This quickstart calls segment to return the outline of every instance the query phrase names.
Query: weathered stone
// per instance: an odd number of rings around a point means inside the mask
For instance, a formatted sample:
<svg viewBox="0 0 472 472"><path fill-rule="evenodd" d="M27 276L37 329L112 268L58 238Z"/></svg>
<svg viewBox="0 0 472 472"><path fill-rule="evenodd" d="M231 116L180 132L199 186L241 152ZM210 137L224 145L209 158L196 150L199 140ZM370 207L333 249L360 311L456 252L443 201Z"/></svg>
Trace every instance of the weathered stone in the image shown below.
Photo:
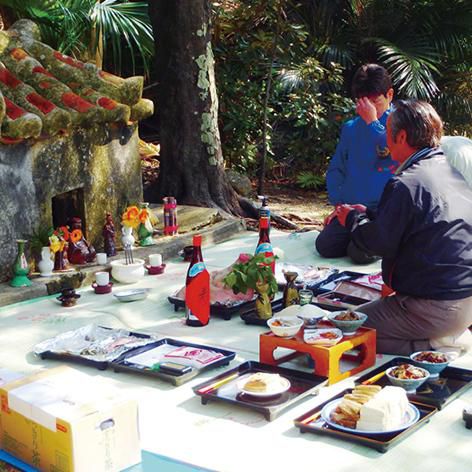
<svg viewBox="0 0 472 472"><path fill-rule="evenodd" d="M40 225L53 225L52 198L75 189L82 189L85 217L84 228L87 239L98 249L103 246L101 233L106 211L110 212L115 221L120 221L123 209L131 202L138 202L142 200L142 183L138 144L138 135L135 127L126 128L127 133L131 130L124 140L121 128L106 125L89 129L78 128L70 137L56 137L47 141L42 141L32 144L0 145L0 248L0 280L5 280L16 255L16 239L27 238Z"/></svg>
<svg viewBox="0 0 472 472"><path fill-rule="evenodd" d="M248 177L237 172L232 169L228 169L226 172L226 176L231 184L234 190L239 194L243 196L247 196L251 195L252 191L251 181Z"/></svg>

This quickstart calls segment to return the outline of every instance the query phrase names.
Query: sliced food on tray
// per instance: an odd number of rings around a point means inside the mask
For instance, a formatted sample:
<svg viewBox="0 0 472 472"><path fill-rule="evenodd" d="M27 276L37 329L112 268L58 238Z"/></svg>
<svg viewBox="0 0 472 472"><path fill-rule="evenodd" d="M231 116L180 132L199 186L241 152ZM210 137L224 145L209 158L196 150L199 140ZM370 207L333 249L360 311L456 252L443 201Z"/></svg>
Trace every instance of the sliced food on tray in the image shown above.
<svg viewBox="0 0 472 472"><path fill-rule="evenodd" d="M234 265L245 261L240 259L246 255L241 254L235 262L229 266L223 269L212 271L210 274L210 305L223 305L228 307L241 304L242 303L254 300L255 296L254 292L251 288L245 293L241 293L235 294L232 289L225 287L224 279L231 271ZM173 296L176 298L181 300L185 300L185 285Z"/></svg>
<svg viewBox="0 0 472 472"><path fill-rule="evenodd" d="M344 396L335 409L331 411L330 420L335 423L347 428L365 431L380 432L394 430L402 426L405 422L405 417L409 404L405 390L399 387L389 386L383 388L375 385L365 385L355 387L351 393Z"/></svg>

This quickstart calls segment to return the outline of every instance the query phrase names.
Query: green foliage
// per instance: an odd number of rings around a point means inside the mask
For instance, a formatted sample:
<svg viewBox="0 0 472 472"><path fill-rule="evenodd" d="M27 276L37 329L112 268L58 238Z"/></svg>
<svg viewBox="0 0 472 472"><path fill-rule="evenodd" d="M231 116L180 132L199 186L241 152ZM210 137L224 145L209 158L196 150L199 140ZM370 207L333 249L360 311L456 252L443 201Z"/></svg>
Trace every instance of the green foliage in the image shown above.
<svg viewBox="0 0 472 472"><path fill-rule="evenodd" d="M471 70L472 48L472 2L464 0L408 0L387 3L383 0L321 0L281 1L277 0L251 1L226 0L214 3L214 47L216 63L216 74L220 103L220 124L223 152L228 165L254 174L262 149L263 107L267 74L273 73L274 84L269 103L269 167L280 162L295 175L304 169L322 175L339 139L339 129L342 122L354 115L353 103L349 98L351 77L360 64L368 62L382 63L392 75L396 95L400 97L415 97L432 101L446 122L446 133L471 133L472 111ZM274 42L276 46L275 62L271 64Z"/></svg>
<svg viewBox="0 0 472 472"><path fill-rule="evenodd" d="M41 253L41 248L49 245L49 237L52 236L54 229L48 225L40 225L29 237L30 244L30 248L32 253L38 255Z"/></svg>
<svg viewBox="0 0 472 472"><path fill-rule="evenodd" d="M301 171L297 176L297 183L301 188L306 189L312 189L316 190L322 188L325 183L325 178L313 172L309 171Z"/></svg>
<svg viewBox="0 0 472 472"><path fill-rule="evenodd" d="M135 71L137 57L142 63L145 71L149 71L149 63L153 53L153 37L147 10L147 1L115 0L29 0L0 0L0 4L11 8L18 18L28 18L36 22L41 30L42 40L54 48L66 54L78 57L83 60L94 59L103 46L104 59L109 63L113 64L113 72L120 73L124 55L126 52L126 60L131 62Z"/></svg>
<svg viewBox="0 0 472 472"><path fill-rule="evenodd" d="M248 255L248 262L234 263L232 270L224 279L225 286L231 288L235 294L242 293L247 293L248 289L256 289L256 285L267 283L269 287L267 296L271 297L276 294L278 290L277 283L271 268L270 264L275 260L275 256L271 257L265 257L263 253L253 256Z"/></svg>

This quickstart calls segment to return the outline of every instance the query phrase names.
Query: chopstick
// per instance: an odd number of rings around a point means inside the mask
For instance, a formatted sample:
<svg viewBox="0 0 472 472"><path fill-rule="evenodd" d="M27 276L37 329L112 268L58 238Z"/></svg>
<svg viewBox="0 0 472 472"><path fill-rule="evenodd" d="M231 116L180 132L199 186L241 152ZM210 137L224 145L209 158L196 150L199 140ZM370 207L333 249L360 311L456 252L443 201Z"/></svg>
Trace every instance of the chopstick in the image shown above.
<svg viewBox="0 0 472 472"><path fill-rule="evenodd" d="M217 389L223 385L237 377L238 377L239 373L240 372L237 372L214 383L208 386L202 388L198 390L198 393L208 393L209 391Z"/></svg>
<svg viewBox="0 0 472 472"><path fill-rule="evenodd" d="M361 385L369 385L373 383L374 383L381 378L386 374L386 370L377 374L369 379L365 380Z"/></svg>
<svg viewBox="0 0 472 472"><path fill-rule="evenodd" d="M317 411L317 412L305 419L300 423L304 424L308 424L314 420L315 419L319 417L321 413L321 411Z"/></svg>

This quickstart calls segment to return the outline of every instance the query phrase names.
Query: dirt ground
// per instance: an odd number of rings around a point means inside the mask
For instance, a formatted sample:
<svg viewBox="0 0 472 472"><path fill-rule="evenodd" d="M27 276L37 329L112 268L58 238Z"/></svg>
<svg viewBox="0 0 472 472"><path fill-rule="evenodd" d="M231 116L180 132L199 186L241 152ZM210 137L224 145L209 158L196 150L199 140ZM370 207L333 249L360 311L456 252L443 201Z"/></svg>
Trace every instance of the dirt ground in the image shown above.
<svg viewBox="0 0 472 472"><path fill-rule="evenodd" d="M276 213L296 224L301 228L322 230L322 224L325 217L332 211L332 207L328 201L326 192L315 192L312 190L304 190L291 185L286 185L280 184L275 181L268 181L265 188L265 194L268 198L268 204L271 211Z"/></svg>

